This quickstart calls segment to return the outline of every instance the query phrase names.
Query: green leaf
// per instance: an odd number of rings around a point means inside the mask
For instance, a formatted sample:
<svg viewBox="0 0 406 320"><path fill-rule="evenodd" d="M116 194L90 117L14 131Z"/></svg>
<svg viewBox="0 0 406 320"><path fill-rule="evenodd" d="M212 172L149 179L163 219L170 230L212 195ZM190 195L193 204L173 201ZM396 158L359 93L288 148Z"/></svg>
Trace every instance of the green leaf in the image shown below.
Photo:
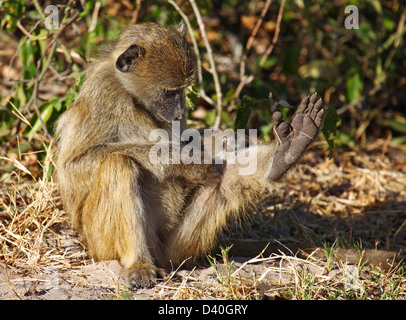
<svg viewBox="0 0 406 320"><path fill-rule="evenodd" d="M390 119L378 121L380 125L386 126L398 132L402 133L406 133L406 125L405 118L404 118L400 120ZM402 120L404 121L401 121Z"/></svg>
<svg viewBox="0 0 406 320"><path fill-rule="evenodd" d="M369 4L373 6L375 11L376 11L376 13L380 15L381 13L382 15L382 6L379 0L369 0Z"/></svg>
<svg viewBox="0 0 406 320"><path fill-rule="evenodd" d="M59 102L59 98L53 98L43 104L40 108L40 113L43 120L45 124L50 118L54 109L54 104L58 103ZM37 115L34 115L30 122L31 122L32 126L28 133L27 132L28 136L31 136L42 128L42 125Z"/></svg>
<svg viewBox="0 0 406 320"><path fill-rule="evenodd" d="M372 25L365 23L360 23L359 28L360 29L354 29L354 32L357 34L361 41L369 43L371 41L377 41L378 37Z"/></svg>
<svg viewBox="0 0 406 320"><path fill-rule="evenodd" d="M395 26L396 25L394 21L393 22L390 18L386 17L383 17L383 25L386 30L390 32L394 30Z"/></svg>
<svg viewBox="0 0 406 320"><path fill-rule="evenodd" d="M31 93L26 91L28 90L26 89L24 84L22 83L18 83L16 86L16 96L15 103L16 107L20 109L23 106L27 103L27 94ZM31 89L30 91L32 91Z"/></svg>
<svg viewBox="0 0 406 320"><path fill-rule="evenodd" d="M232 127L234 124L234 122L230 115L230 114L225 111L224 110L221 114L221 122L227 127Z"/></svg>
<svg viewBox="0 0 406 320"><path fill-rule="evenodd" d="M250 97L244 97L241 102L241 106L240 107L237 111L236 119L234 123L234 128L235 130L240 129L244 129L246 126L248 122L252 112L253 106L253 99Z"/></svg>
<svg viewBox="0 0 406 320"><path fill-rule="evenodd" d="M381 58L378 58L377 61L375 71L376 76L374 77L373 81L375 86L378 87L386 81L386 74L382 67L382 63Z"/></svg>
<svg viewBox="0 0 406 320"><path fill-rule="evenodd" d="M315 60L311 61L307 64L300 66L298 70L298 74L303 78L311 78L315 79L319 78L322 72L325 67L325 61L321 60Z"/></svg>
<svg viewBox="0 0 406 320"><path fill-rule="evenodd" d="M198 93L196 89L192 87L193 88L186 88L186 105L187 107L192 109L195 107L196 107L198 100Z"/></svg>
<svg viewBox="0 0 406 320"><path fill-rule="evenodd" d="M5 27L7 31L12 34L16 31L17 25L18 17L22 17L26 11L26 6L27 6L23 0L15 0L11 1L0 1L0 5L3 17L2 15L0 26L1 28Z"/></svg>
<svg viewBox="0 0 406 320"><path fill-rule="evenodd" d="M395 145L406 145L406 136L401 136L399 137L398 137L391 139L391 143Z"/></svg>
<svg viewBox="0 0 406 320"><path fill-rule="evenodd" d="M35 77L36 73L36 67L35 50L36 50L35 46L31 40L27 39L23 45L21 46L20 55L22 60L23 66L23 75L25 79L31 79Z"/></svg>
<svg viewBox="0 0 406 320"><path fill-rule="evenodd" d="M75 83L75 91L78 92L79 92L81 88L85 78L85 75L83 74L81 75L77 78L77 79Z"/></svg>
<svg viewBox="0 0 406 320"><path fill-rule="evenodd" d="M62 108L62 103L61 99L57 99L59 100L55 102L54 105L54 109L59 113L61 112Z"/></svg>
<svg viewBox="0 0 406 320"><path fill-rule="evenodd" d="M211 110L207 112L204 118L205 123L210 127L213 126L216 118L216 114L215 111Z"/></svg>
<svg viewBox="0 0 406 320"><path fill-rule="evenodd" d="M351 103L355 103L359 101L361 97L362 93L363 86L363 82L359 73L354 73L347 79L346 84L347 102Z"/></svg>
<svg viewBox="0 0 406 320"><path fill-rule="evenodd" d="M81 18L85 16L92 10L94 6L94 2L93 1L89 1L85 3L85 11L83 11L79 14L79 18Z"/></svg>
<svg viewBox="0 0 406 320"><path fill-rule="evenodd" d="M77 96L77 93L71 93L70 95L66 95L65 98L65 106L67 110L71 105L74 100ZM56 109L58 110L56 111L61 112L61 109ZM60 107L62 107L62 104L60 104ZM55 107L57 108L57 106ZM59 108L59 105L58 106Z"/></svg>
<svg viewBox="0 0 406 320"><path fill-rule="evenodd" d="M330 104L326 110L325 109L326 113L322 130L324 136L329 148L329 153L328 155L331 159L334 146L334 139L337 133L337 124L339 123L340 119L338 115L334 106L331 105Z"/></svg>
<svg viewBox="0 0 406 320"><path fill-rule="evenodd" d="M287 48L284 55L283 66L283 70L288 73L295 74L296 74L298 69L299 63L300 50L301 50L300 46L296 43L294 43Z"/></svg>
<svg viewBox="0 0 406 320"><path fill-rule="evenodd" d="M30 144L26 143L21 143L23 144L19 144L18 147L16 147L10 150L10 153L15 154L24 153L28 151L30 147Z"/></svg>
<svg viewBox="0 0 406 320"><path fill-rule="evenodd" d="M278 57L274 56L270 57L267 57L262 66L263 69L268 69L276 65L279 61ZM259 67L259 64L262 58L263 57L260 57L256 60L255 65L257 67Z"/></svg>
<svg viewBox="0 0 406 320"><path fill-rule="evenodd" d="M1 121L0 124L0 138L4 136L6 136L10 134L11 130L6 121Z"/></svg>
<svg viewBox="0 0 406 320"><path fill-rule="evenodd" d="M338 147L342 147L343 145L347 145L353 147L355 146L355 141L347 134L340 132L342 133L338 133L336 137L336 143L335 143Z"/></svg>
<svg viewBox="0 0 406 320"><path fill-rule="evenodd" d="M260 126L260 133L264 140L267 141L271 138L272 131L272 127L269 124L265 124Z"/></svg>

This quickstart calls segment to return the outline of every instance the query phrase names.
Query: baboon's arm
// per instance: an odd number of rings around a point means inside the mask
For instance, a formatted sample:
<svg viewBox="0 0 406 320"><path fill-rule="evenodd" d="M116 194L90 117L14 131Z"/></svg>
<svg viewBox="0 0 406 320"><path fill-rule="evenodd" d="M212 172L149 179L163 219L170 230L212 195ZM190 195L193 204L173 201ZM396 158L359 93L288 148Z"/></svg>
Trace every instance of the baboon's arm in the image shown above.
<svg viewBox="0 0 406 320"><path fill-rule="evenodd" d="M82 153L80 157L86 163L86 158L93 159L98 159L99 162L103 162L108 155L117 154L125 155L131 158L141 167L145 169L160 180L166 179L170 177L183 177L189 182L202 183L206 181L211 171L211 165L203 164L201 160L193 163L187 164L182 161L181 157L173 156L173 150L172 145L169 141L164 147L156 144L148 144L140 145L129 143L122 144L118 143L113 143L95 146ZM159 158L152 159L157 154Z"/></svg>

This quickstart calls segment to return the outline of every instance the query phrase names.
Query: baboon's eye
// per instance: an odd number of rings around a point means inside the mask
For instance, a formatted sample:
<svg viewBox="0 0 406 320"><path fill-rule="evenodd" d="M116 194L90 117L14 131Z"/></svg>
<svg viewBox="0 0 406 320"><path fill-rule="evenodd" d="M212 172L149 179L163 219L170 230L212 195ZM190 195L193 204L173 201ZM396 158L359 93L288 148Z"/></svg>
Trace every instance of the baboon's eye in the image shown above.
<svg viewBox="0 0 406 320"><path fill-rule="evenodd" d="M181 89L177 88L176 89L172 89L164 88L163 91L164 92L166 96L170 97L171 96L175 96L180 94L181 93Z"/></svg>

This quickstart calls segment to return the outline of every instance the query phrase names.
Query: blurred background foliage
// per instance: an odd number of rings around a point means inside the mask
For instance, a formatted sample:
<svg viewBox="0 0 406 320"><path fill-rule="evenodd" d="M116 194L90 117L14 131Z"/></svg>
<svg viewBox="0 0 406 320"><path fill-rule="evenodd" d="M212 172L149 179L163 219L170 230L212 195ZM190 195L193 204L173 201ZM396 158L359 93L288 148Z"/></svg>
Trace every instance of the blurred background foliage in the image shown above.
<svg viewBox="0 0 406 320"><path fill-rule="evenodd" d="M223 111L221 115L221 128L259 128L263 140L269 140L271 136L271 107L282 110L287 115L291 115L301 98L316 90L329 107L324 130L325 139L316 146L327 152L327 141L334 142L336 148L366 148L380 138L394 145L406 145L406 66L405 25L406 11L404 1L394 0L347 1L343 0L324 1L320 0L273 1L197 0L196 3L203 20L208 40L212 49L221 86ZM69 107L81 86L85 65L93 60L101 43L112 40L130 23L152 21L167 25L177 24L182 18L169 1L162 0L90 0L85 2L85 10L81 10L81 1L0 0L0 136L1 156L29 151L42 151L53 139L53 124L60 114ZM203 70L203 81L187 93L191 105L187 115L192 126L212 126L216 117L216 89L211 75L206 48L190 0L177 0L177 4L189 19L200 51ZM359 9L359 29L346 29L343 24L346 18L345 7L352 4ZM47 5L56 5L59 12L59 29L46 29L44 23L47 15L44 11ZM264 16L256 35L252 36L262 12ZM35 109L35 103L47 129L45 131ZM236 92L243 77L251 79ZM274 37L278 27L278 13L281 19L279 35ZM207 98L198 95L203 88ZM277 41L271 53L266 52ZM241 69L242 60L245 66L242 74ZM72 17L79 12L78 16L72 22ZM252 43L247 46L251 35Z"/></svg>

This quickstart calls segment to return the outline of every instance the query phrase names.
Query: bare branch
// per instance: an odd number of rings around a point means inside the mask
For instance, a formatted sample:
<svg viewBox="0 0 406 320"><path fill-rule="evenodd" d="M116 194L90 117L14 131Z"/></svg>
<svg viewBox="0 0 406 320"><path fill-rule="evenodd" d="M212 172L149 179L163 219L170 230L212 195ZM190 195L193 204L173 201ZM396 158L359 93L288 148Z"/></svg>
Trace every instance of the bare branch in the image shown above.
<svg viewBox="0 0 406 320"><path fill-rule="evenodd" d="M45 134L51 141L51 142L55 142L53 138L50 134L46 125L42 118L38 105L38 94L40 77L43 60L47 54L48 50L53 47L55 43L64 31L72 24L76 21L79 16L80 12L81 11L77 11L67 23L61 27L59 31L52 41L46 47L41 56L37 62L36 76L35 77L34 85L33 102L35 111L42 126L42 128ZM83 4L84 0L82 3ZM83 8L84 10L84 5Z"/></svg>
<svg viewBox="0 0 406 320"><path fill-rule="evenodd" d="M278 40L280 31L280 26L282 18L283 11L284 11L285 0L282 0L280 6L277 18L275 30L271 45L268 47L265 53L261 59L259 65L262 67L268 57L272 52Z"/></svg>
<svg viewBox="0 0 406 320"><path fill-rule="evenodd" d="M245 74L246 70L246 60L250 49L251 49L253 41L259 30L263 22L264 17L269 9L272 0L267 0L264 7L261 12L260 17L255 25L247 42L245 50L241 60L240 69L240 76L241 80L235 92L233 100L234 101L238 98L241 93L242 89L254 79L254 75L250 75L248 76ZM285 0L282 0L280 6L276 22L275 32L271 43L262 57L259 63L259 66L262 67L268 57L272 52L278 40L280 31L280 26L284 9L285 4Z"/></svg>
<svg viewBox="0 0 406 320"><path fill-rule="evenodd" d="M139 19L139 15L141 10L141 7L143 0L136 0L136 9L135 9L131 20L130 23L133 24L137 23Z"/></svg>
<svg viewBox="0 0 406 320"><path fill-rule="evenodd" d="M222 108L222 93L220 83L212 50L206 34L205 27L201 15L197 6L195 0L189 0L195 14L204 43L207 51L209 63L210 63L210 67L209 71L213 78L217 98L216 111L217 112L214 127L216 130L220 127Z"/></svg>
<svg viewBox="0 0 406 320"><path fill-rule="evenodd" d="M193 29L189 20L187 16L179 6L172 0L168 0L168 3L171 4L180 15L186 24L189 35L190 35L193 46L194 51L197 59L198 77L199 84L200 88L200 94L206 96L203 86L202 68L201 67L202 63L201 62L201 56L198 47L198 45L193 33Z"/></svg>
<svg viewBox="0 0 406 320"><path fill-rule="evenodd" d="M254 77L251 74L248 78L245 73L246 71L246 62L248 54L252 46L254 40L263 22L263 20L269 8L272 1L271 0L267 0L264 7L261 12L260 17L254 27L247 42L240 64L240 82L236 89L233 100L238 99L239 96L244 86L252 81Z"/></svg>

